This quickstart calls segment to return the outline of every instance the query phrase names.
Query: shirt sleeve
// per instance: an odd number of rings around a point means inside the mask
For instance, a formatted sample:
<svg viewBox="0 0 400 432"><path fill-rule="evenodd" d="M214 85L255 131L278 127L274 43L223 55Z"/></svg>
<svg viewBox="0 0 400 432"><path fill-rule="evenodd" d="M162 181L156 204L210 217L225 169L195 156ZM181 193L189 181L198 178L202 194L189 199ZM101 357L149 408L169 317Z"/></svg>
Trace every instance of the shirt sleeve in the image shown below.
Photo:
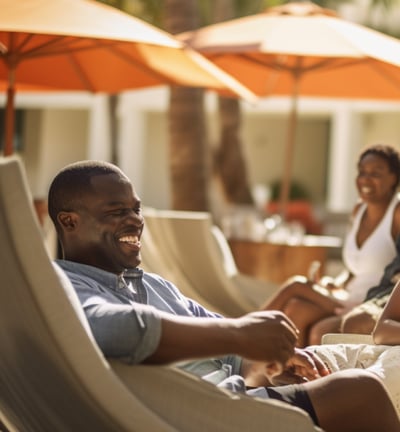
<svg viewBox="0 0 400 432"><path fill-rule="evenodd" d="M155 352L161 337L161 314L154 307L137 303L133 304L118 303L115 298L101 290L96 284L67 272L82 305L91 330L98 345L106 357L114 357L122 359L130 363L139 363Z"/></svg>
<svg viewBox="0 0 400 432"><path fill-rule="evenodd" d="M157 310L150 306L138 304L132 305L122 305L102 303L103 304L93 305L86 308L85 311L91 329L95 339L104 354L108 357L114 357L121 358L130 363L140 363L154 352L159 344L161 336L161 319Z"/></svg>
<svg viewBox="0 0 400 432"><path fill-rule="evenodd" d="M215 312L210 311L195 301L189 298L186 298L188 302L190 310L191 310L194 316L199 317L222 318L222 315Z"/></svg>

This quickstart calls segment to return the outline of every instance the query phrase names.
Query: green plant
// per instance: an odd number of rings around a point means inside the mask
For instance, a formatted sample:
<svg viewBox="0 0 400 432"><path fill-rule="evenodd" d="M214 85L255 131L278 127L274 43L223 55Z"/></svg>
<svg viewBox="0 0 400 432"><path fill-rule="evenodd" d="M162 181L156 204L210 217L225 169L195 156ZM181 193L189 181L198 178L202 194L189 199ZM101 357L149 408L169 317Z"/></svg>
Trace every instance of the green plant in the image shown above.
<svg viewBox="0 0 400 432"><path fill-rule="evenodd" d="M306 188L299 182L293 179L290 186L289 197L290 200L309 200L310 196ZM271 182L269 186L271 190L271 200L275 201L279 199L282 181L280 179Z"/></svg>

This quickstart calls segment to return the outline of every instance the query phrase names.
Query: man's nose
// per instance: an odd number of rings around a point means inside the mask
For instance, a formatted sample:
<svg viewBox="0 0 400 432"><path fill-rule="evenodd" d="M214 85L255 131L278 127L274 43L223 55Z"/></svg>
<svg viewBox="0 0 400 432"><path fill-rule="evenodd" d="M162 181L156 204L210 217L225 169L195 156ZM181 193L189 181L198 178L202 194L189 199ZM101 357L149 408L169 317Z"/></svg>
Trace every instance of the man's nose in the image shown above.
<svg viewBox="0 0 400 432"><path fill-rule="evenodd" d="M142 215L133 210L132 210L128 212L125 218L126 222L129 223L133 224L138 227L141 227L144 223L144 219Z"/></svg>

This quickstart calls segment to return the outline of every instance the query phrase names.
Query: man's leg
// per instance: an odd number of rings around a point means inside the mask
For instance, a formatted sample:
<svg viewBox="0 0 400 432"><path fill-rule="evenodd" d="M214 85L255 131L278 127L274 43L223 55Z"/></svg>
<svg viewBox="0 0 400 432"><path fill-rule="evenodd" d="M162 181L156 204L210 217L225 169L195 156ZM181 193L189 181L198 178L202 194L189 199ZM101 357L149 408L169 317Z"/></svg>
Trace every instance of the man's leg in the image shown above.
<svg viewBox="0 0 400 432"><path fill-rule="evenodd" d="M325 432L375 432L379 431L392 432L400 432L400 422L396 411L385 388L379 378L371 372L361 369L347 369L307 383L273 387L246 389L249 395L264 398L277 399L298 407L307 412L316 425L320 426Z"/></svg>
<svg viewBox="0 0 400 432"><path fill-rule="evenodd" d="M308 394L321 427L327 432L348 432L370 432L382 431L389 432L400 431L400 424L398 416L381 381L374 375L368 371L356 369L337 372L326 377L307 383L303 385Z"/></svg>

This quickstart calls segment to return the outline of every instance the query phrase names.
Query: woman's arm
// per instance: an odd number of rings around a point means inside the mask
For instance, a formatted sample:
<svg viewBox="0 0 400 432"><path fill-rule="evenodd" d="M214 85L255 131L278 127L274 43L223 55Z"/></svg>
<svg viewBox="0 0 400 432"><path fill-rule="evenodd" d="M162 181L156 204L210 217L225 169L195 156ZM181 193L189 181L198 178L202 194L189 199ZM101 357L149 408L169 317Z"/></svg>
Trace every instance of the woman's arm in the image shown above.
<svg viewBox="0 0 400 432"><path fill-rule="evenodd" d="M391 296L382 313L378 321L372 334L375 343L380 344L393 345L400 344L400 282L397 282Z"/></svg>
<svg viewBox="0 0 400 432"><path fill-rule="evenodd" d="M391 233L394 240L395 242L400 233L400 203L398 203L396 207L393 215L392 228Z"/></svg>

